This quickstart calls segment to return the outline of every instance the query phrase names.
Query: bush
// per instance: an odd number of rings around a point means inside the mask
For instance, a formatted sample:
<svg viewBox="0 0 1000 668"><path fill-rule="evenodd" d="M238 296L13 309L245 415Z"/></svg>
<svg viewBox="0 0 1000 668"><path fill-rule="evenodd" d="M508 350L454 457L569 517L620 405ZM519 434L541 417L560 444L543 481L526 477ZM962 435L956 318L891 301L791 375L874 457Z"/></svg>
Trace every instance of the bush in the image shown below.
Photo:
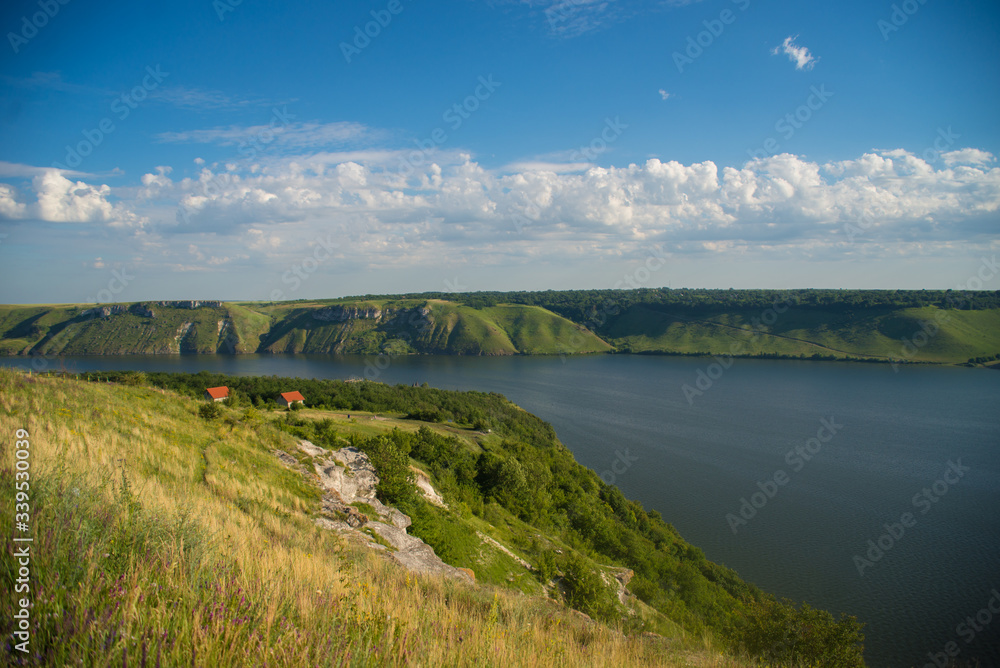
<svg viewBox="0 0 1000 668"><path fill-rule="evenodd" d="M222 410L216 402L213 401L202 405L199 409L198 413L200 417L209 420L218 418L221 414Z"/></svg>
<svg viewBox="0 0 1000 668"><path fill-rule="evenodd" d="M388 505L411 505L416 501L417 497L413 471L409 468L409 450L405 435L395 430L390 436L377 436L358 443L359 449L367 454L380 480L377 486L377 495L382 502Z"/></svg>
<svg viewBox="0 0 1000 668"><path fill-rule="evenodd" d="M568 605L596 619L611 622L619 616L612 592L595 567L575 552L571 552L560 561L563 572L563 583L566 589L566 601Z"/></svg>
<svg viewBox="0 0 1000 668"><path fill-rule="evenodd" d="M146 374L143 372L133 372L129 371L123 375L120 380L123 384L131 386L142 386L146 385L148 380Z"/></svg>

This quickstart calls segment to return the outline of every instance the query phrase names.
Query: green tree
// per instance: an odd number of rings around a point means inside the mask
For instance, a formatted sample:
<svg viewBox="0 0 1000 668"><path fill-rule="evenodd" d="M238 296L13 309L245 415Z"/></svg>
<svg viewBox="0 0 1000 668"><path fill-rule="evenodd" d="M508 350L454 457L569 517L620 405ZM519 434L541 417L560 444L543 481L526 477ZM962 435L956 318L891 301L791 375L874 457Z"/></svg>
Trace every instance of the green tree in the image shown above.
<svg viewBox="0 0 1000 668"><path fill-rule="evenodd" d="M359 449L367 454L378 476L377 495L383 503L399 506L412 504L417 500L414 474L409 467L408 449L399 442L403 440L379 435L358 443Z"/></svg>

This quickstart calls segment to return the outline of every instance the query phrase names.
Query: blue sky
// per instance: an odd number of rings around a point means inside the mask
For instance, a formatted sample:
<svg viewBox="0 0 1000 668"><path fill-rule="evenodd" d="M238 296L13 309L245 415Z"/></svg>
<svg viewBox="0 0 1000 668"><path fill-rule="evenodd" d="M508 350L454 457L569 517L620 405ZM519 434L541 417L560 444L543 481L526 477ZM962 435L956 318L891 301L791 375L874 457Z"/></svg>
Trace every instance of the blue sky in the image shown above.
<svg viewBox="0 0 1000 668"><path fill-rule="evenodd" d="M655 254L669 259L644 286L951 288L964 286L1000 247L1000 124L1000 5L987 1L852 2L493 0L262 3L228 0L162 3L7 2L0 16L5 39L0 48L0 303L201 298L267 300L431 290L612 288Z"/></svg>

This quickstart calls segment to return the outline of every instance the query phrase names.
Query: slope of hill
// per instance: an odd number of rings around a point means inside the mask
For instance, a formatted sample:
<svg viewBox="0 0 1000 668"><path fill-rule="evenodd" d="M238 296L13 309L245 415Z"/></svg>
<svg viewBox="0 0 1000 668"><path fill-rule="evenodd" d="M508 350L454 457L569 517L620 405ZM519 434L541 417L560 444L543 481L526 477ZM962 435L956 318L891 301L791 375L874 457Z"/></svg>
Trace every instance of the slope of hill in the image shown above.
<svg viewBox="0 0 1000 668"><path fill-rule="evenodd" d="M0 355L30 355L310 353L329 354L445 354L468 355L563 354L610 352L728 355L958 364L1000 356L1000 298L994 293L970 294L916 291L714 291L615 290L530 293L437 294L273 303L145 302L94 307L79 305L39 306L0 306Z"/></svg>
<svg viewBox="0 0 1000 668"><path fill-rule="evenodd" d="M220 380L205 374L103 374L116 381L98 383L0 370L0 429L19 438L17 448L5 448L0 476L7 507L27 503L27 519L4 513L0 530L32 538L27 608L10 596L0 602L0 625L7 636L16 630L18 610L27 609L31 664L256 665L617 665L751 666L749 655L788 665L861 666L857 625L849 618L836 623L827 613L778 602L705 558L665 523L573 461L546 424L496 395L333 381L305 381L324 405L292 412L250 407L288 378L224 378L245 404L223 407L194 398L203 382ZM297 445L306 435L327 449L352 444L368 454L377 471L380 501L397 505L413 518L411 532L428 542L447 563L474 571L478 585L409 574L382 553L318 525L327 512L309 455ZM414 488L411 466L424 470L448 507L432 506ZM11 592L19 566L11 550L0 555L0 568ZM397 411L401 409L453 416L452 424L423 423ZM636 575L620 599L610 575L630 570ZM494 425L490 434L471 428L470 419ZM587 611L593 619L569 611L563 603ZM9 643L5 660L20 657Z"/></svg>
<svg viewBox="0 0 1000 668"><path fill-rule="evenodd" d="M609 326L598 331L623 351L758 355L843 357L947 363L964 362L971 358L1000 351L1000 310L944 310L932 306L900 309L873 308L862 313L842 313L819 310L797 311L790 308L768 326L762 326L760 311L745 309L692 313L655 309L639 304L628 309Z"/></svg>

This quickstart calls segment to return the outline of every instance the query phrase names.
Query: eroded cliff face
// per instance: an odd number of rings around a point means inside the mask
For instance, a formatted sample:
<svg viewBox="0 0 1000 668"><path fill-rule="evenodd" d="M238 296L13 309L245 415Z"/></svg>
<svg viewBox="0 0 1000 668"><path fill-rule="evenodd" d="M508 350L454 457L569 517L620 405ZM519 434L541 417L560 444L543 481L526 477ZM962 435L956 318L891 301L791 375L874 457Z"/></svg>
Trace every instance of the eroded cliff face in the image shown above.
<svg viewBox="0 0 1000 668"><path fill-rule="evenodd" d="M322 322L344 322L350 320L366 319L381 320L383 313L382 309L375 307L363 307L334 305L330 307L317 310L312 313L312 318Z"/></svg>
<svg viewBox="0 0 1000 668"><path fill-rule="evenodd" d="M414 321L427 320L431 312L427 307L412 308L388 308L384 309L372 306L368 307L334 305L330 307L319 309L312 313L312 318L317 321L334 323L355 320L373 320L383 324L395 321Z"/></svg>
<svg viewBox="0 0 1000 668"><path fill-rule="evenodd" d="M408 534L406 530L411 524L411 518L394 507L384 505L374 496L379 479L367 455L352 446L334 450L326 450L306 441L300 441L299 448L313 458L314 472L324 493L322 499L323 516L315 520L320 527L348 534L363 541L372 549L383 550L394 560L409 570L420 573L439 574L467 582L475 581L467 570L453 567L443 562L431 547L418 538ZM295 457L279 451L276 455L290 467L302 470ZM380 518L374 520L361 513L355 505L359 502L368 505ZM375 541L372 534L377 535L388 547ZM440 500L439 495L431 488L432 495Z"/></svg>

